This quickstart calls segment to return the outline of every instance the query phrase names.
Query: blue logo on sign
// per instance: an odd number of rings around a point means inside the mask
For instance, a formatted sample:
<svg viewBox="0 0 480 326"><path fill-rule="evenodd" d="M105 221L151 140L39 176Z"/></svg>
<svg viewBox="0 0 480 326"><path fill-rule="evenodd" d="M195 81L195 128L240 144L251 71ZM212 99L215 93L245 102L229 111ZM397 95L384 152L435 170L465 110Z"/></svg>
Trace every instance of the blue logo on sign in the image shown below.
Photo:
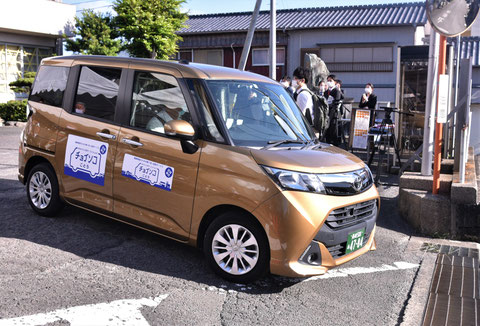
<svg viewBox="0 0 480 326"><path fill-rule="evenodd" d="M171 168L167 168L165 171L165 173L166 177L170 178L173 174L173 172Z"/></svg>
<svg viewBox="0 0 480 326"><path fill-rule="evenodd" d="M103 144L100 148L100 152L102 155L106 153L106 146L104 145Z"/></svg>

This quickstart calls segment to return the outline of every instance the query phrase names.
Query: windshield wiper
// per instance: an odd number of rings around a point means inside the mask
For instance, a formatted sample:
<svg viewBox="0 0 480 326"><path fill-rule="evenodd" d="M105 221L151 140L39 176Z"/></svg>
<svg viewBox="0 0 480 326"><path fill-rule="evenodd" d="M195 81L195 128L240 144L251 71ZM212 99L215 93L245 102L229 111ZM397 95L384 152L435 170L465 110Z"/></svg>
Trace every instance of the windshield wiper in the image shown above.
<svg viewBox="0 0 480 326"><path fill-rule="evenodd" d="M317 141L313 139L309 139L308 142L300 149L304 149L310 146L314 146L312 147L317 148L317 146L320 146L315 142Z"/></svg>
<svg viewBox="0 0 480 326"><path fill-rule="evenodd" d="M268 149L279 146L279 145L288 144L305 144L305 142L301 140L297 139L296 140L290 139L286 139L288 140L272 141L268 141L268 145L260 149Z"/></svg>

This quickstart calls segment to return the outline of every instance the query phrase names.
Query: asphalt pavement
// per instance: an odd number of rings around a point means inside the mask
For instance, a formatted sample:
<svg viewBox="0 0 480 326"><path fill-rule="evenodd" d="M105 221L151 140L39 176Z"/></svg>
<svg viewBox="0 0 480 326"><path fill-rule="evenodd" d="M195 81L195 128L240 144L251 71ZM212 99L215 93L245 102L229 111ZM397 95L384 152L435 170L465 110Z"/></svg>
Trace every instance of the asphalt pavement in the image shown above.
<svg viewBox="0 0 480 326"><path fill-rule="evenodd" d="M304 325L381 325L420 324L428 292L434 261L431 254L418 250L419 244L427 240L413 237L413 230L399 217L396 202L399 188L393 185L380 188L382 199L376 238L377 250L366 254L320 277L297 279L270 275L260 281L250 285L233 284L217 277L208 267L201 251L176 242L77 208L67 206L57 218L45 218L37 215L29 208L24 187L17 179L18 143L21 129L17 127L0 127L0 325L243 325L247 324ZM413 301L416 307L408 306Z"/></svg>

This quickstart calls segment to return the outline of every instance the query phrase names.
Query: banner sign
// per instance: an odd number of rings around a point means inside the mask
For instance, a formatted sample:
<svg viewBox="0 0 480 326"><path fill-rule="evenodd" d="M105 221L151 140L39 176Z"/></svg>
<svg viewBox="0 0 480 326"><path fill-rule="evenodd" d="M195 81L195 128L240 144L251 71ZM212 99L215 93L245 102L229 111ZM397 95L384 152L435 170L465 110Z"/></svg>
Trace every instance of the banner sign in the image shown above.
<svg viewBox="0 0 480 326"><path fill-rule="evenodd" d="M108 151L108 143L77 136L73 135L68 135L65 157L64 172L67 175L103 186L104 184L106 158Z"/></svg>
<svg viewBox="0 0 480 326"><path fill-rule="evenodd" d="M370 110L365 110L357 109L356 111L354 125L352 148L366 149L368 142L368 136L367 136L369 128L370 114L371 114Z"/></svg>
<svg viewBox="0 0 480 326"><path fill-rule="evenodd" d="M129 154L125 154L122 169L122 175L141 182L169 191L171 191L174 173L174 168L162 164L138 157Z"/></svg>

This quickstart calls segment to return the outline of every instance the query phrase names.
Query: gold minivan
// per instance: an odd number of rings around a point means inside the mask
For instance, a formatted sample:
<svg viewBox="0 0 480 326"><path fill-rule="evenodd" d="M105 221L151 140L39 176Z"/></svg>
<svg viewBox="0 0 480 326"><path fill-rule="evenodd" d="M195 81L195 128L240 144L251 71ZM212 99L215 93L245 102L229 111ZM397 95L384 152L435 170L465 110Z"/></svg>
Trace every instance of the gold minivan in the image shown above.
<svg viewBox="0 0 480 326"><path fill-rule="evenodd" d="M28 100L28 121L21 137L19 160L19 180L26 185L28 200L33 210L44 217L58 215L64 202L203 249L206 258L215 272L232 282L243 283L254 281L268 272L286 276L302 276L317 275L375 249L375 225L379 207L379 196L369 169L359 158L331 145L319 142L293 100L280 84L260 75L227 68L186 62L168 62L145 59L93 56L67 56L43 59Z"/></svg>

